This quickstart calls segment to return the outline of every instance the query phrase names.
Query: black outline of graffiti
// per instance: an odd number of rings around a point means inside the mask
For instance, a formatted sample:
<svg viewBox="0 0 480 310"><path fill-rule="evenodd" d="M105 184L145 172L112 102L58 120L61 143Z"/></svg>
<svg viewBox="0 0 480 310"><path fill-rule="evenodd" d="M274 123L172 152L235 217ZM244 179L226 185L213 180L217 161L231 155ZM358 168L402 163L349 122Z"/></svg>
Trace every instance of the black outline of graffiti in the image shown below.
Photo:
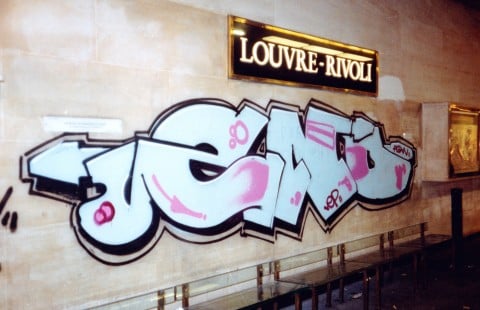
<svg viewBox="0 0 480 310"><path fill-rule="evenodd" d="M13 211L11 214L10 211L6 211L1 220L2 225L6 227L8 225L11 232L13 233L16 231L18 224L18 215L16 211ZM1 215L7 203L13 192L13 188L10 186L6 191L1 200L0 201L0 215Z"/></svg>
<svg viewBox="0 0 480 310"><path fill-rule="evenodd" d="M312 98L304 110L300 110L298 106L272 100L265 109L248 100L243 100L238 107L222 100L209 98L198 98L178 103L159 115L147 132L139 131L132 138L124 140L100 140L90 139L88 133L69 134L65 133L41 144L23 155L20 159L20 177L23 182L30 183L29 193L69 203L72 207L70 221L79 242L92 257L106 264L113 265L119 265L129 263L147 254L155 245L161 237L164 231L168 231L177 238L195 243L209 243L224 239L238 232L243 236L251 236L273 242L278 234L282 234L298 240L302 239L306 219L309 210L324 231L330 231L353 207L358 206L368 210L378 210L388 208L398 204L409 198L411 193L417 160L415 147L403 138L398 136L392 136L387 139L384 130L383 124L374 121L361 112L355 112L350 116L335 108ZM317 211L307 192L302 201L297 223L293 225L276 218L271 229L243 219L240 212L221 224L207 229L193 229L169 219L154 202L150 202L153 212L152 223L141 237L131 242L117 246L104 244L90 237L79 225L78 209L82 202L88 199L92 199L90 191L96 192L99 198L102 194L101 185L92 183L91 177L81 177L78 184L74 184L46 178L31 173L29 167L29 161L39 154L58 144L66 142L77 142L79 147L97 147L114 148L139 139L149 139L160 123L181 108L198 103L220 105L238 112L243 106L247 105L268 116L273 107L298 113L300 125L305 126L305 112L309 106L345 117L351 120L362 118L379 128L383 146L398 142L413 150L410 159L406 159L411 165L411 171L406 188L396 195L387 199L370 199L354 194L350 199L341 202L341 206L337 208L333 216L326 220ZM266 137L257 137L256 149L251 151L261 155L260 149L268 149Z"/></svg>

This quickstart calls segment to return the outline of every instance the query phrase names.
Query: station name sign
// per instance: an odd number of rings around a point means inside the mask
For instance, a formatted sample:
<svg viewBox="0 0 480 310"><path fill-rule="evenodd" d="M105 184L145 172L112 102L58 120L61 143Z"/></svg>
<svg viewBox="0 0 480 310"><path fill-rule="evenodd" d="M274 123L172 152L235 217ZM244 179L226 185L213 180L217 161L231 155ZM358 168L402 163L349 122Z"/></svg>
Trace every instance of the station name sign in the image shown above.
<svg viewBox="0 0 480 310"><path fill-rule="evenodd" d="M244 18L229 16L229 77L232 78L294 86L325 88L363 94L373 96L377 96L378 86L378 51L334 41L248 20Z"/></svg>

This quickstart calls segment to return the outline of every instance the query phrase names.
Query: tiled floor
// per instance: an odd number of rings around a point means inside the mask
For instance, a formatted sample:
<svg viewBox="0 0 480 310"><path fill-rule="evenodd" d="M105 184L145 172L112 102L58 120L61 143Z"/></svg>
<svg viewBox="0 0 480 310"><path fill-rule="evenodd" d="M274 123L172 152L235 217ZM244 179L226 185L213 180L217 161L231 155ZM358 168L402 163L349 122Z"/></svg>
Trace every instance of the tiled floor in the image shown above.
<svg viewBox="0 0 480 310"><path fill-rule="evenodd" d="M414 290L411 265L407 264L399 264L393 267L392 271L385 271L382 289L382 309L458 309L462 310L473 309L480 309L480 234L473 237L465 238L463 242L463 253L464 260L463 267L454 271L451 244L428 253L428 269L426 287L421 285ZM345 301L341 304L338 299L338 290L333 290L332 305L329 309L363 309L361 281L354 281L345 286ZM375 282L373 275L370 284L369 308L374 310L376 305ZM325 293L319 296L319 307L325 310ZM307 296L302 305L303 309L311 309L311 301ZM291 305L285 309L294 309Z"/></svg>

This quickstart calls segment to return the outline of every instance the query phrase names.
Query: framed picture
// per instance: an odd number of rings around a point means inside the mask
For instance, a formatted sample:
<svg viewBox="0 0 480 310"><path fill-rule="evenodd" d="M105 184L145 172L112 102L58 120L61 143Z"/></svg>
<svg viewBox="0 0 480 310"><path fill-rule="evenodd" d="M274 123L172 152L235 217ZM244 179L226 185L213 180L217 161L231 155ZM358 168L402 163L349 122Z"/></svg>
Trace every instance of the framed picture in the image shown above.
<svg viewBox="0 0 480 310"><path fill-rule="evenodd" d="M478 111L462 108L455 106L451 106L449 116L449 150L450 172L451 177L477 174L480 171L478 142L479 132L479 115Z"/></svg>

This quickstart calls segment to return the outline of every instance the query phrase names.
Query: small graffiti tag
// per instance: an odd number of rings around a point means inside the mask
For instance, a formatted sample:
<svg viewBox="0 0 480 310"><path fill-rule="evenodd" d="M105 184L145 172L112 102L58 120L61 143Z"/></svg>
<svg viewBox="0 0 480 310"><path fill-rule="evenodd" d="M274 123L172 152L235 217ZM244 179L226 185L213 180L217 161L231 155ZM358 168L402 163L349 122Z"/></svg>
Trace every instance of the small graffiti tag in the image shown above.
<svg viewBox="0 0 480 310"><path fill-rule="evenodd" d="M18 215L16 211L10 212L11 211L6 211L2 217L2 213L13 191L13 187L9 187L0 201L0 208L1 224L5 227L7 227L7 225L12 233L16 231L18 223Z"/></svg>
<svg viewBox="0 0 480 310"><path fill-rule="evenodd" d="M279 233L301 240L306 215L311 211L325 231L330 230L349 210L357 205L369 210L378 210L398 204L410 196L416 164L416 150L409 142L399 137L386 138L383 126L358 111L349 116L317 100L311 100L304 111L295 106L271 100L266 110L245 99L238 107L217 99L196 99L177 104L159 116L147 132L137 132L133 138L122 141L92 140L85 134L64 134L29 151L21 159L22 180L31 183L31 193L67 202L72 205L71 222L80 244L96 259L109 264L125 264L145 255L157 242L165 230L181 239L197 243L218 241L238 232L243 236L253 236L273 242Z"/></svg>

